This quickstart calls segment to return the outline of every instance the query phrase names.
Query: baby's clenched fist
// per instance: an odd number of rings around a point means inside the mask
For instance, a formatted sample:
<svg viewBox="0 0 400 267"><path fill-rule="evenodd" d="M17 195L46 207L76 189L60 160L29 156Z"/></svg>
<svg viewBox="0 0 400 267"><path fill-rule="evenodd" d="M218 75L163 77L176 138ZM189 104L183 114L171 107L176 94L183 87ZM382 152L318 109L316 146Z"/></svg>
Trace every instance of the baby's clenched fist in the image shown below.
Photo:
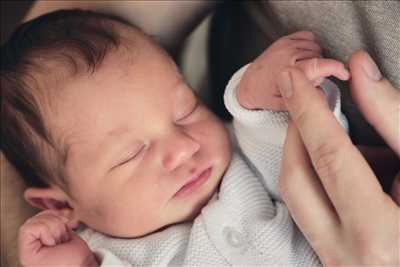
<svg viewBox="0 0 400 267"><path fill-rule="evenodd" d="M46 210L39 213L25 222L21 227L19 231L19 259L22 265L27 267L32 266L98 266L95 257L85 242L79 236L78 237L68 225L68 219L62 215L61 211L53 210Z"/></svg>

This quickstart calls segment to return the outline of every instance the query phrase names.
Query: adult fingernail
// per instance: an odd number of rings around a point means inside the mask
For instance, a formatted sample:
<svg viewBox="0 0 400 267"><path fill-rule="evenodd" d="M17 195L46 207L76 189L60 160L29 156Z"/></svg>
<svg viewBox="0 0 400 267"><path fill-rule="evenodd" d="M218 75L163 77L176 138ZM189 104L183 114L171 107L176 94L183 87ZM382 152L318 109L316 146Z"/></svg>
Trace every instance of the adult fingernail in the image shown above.
<svg viewBox="0 0 400 267"><path fill-rule="evenodd" d="M293 94L293 89L291 76L289 72L285 72L281 73L279 78L278 81L278 85L281 95L286 98L290 98Z"/></svg>
<svg viewBox="0 0 400 267"><path fill-rule="evenodd" d="M362 66L363 66L364 71L369 78L375 81L377 81L381 80L382 76L382 75L379 69L376 64L367 52L366 54L366 60L364 61Z"/></svg>

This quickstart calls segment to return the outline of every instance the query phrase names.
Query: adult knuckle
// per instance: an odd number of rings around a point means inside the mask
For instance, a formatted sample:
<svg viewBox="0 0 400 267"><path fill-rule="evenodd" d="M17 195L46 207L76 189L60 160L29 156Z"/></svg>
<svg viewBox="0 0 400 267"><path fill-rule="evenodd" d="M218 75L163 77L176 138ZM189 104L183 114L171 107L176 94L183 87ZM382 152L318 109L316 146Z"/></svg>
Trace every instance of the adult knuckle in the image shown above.
<svg viewBox="0 0 400 267"><path fill-rule="evenodd" d="M333 142L329 141L327 142L323 142L317 145L316 148L310 151L311 157L314 163L315 170L321 178L329 178L329 181L335 181L335 179L339 174L341 170L341 154L343 147L339 142Z"/></svg>
<svg viewBox="0 0 400 267"><path fill-rule="evenodd" d="M344 224L347 228L345 233L351 233L347 236L350 237L354 248L362 262L368 264L399 266L400 261L399 246L392 246L400 239L400 233L398 233L398 223L392 220L387 220L392 223L385 223L386 234L382 232L370 231L373 229L370 224L362 224L358 221L351 221L350 223Z"/></svg>
<svg viewBox="0 0 400 267"><path fill-rule="evenodd" d="M396 250L396 246L392 247L388 247L384 246L376 240L370 240L366 238L366 235L363 235L363 237L355 243L358 249L358 253L360 258L363 263L368 264L372 263L381 265L392 264L397 264L398 267L399 262L399 258L398 253Z"/></svg>
<svg viewBox="0 0 400 267"><path fill-rule="evenodd" d="M307 124L309 120L309 115L303 104L301 102L297 103L297 102L292 104L292 110L295 111L291 113L292 118L300 129L306 127Z"/></svg>

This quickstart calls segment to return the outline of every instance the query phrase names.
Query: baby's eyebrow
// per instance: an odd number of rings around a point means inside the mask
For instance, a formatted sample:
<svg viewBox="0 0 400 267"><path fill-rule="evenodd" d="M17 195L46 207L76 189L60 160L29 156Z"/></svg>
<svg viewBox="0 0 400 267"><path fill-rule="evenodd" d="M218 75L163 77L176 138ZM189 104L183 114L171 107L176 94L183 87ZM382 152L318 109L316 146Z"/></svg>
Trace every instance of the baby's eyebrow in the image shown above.
<svg viewBox="0 0 400 267"><path fill-rule="evenodd" d="M96 143L92 142L86 143L86 145L91 144L89 148L97 147L94 149L90 149L90 157L94 156L97 157L100 155L108 155L110 151L116 144L112 141L119 140L118 144L120 144L118 149L125 147L127 142L122 141L127 139L122 137L126 135L126 133L130 132L128 128L126 127L121 127L110 130L100 137L101 141ZM81 147L81 142L77 143L73 143L69 142L66 145L63 161L64 159L64 166L67 166L71 164L71 160L76 157L76 154L80 154L79 151L79 147ZM102 153L99 152L100 148ZM74 160L79 160L78 158Z"/></svg>

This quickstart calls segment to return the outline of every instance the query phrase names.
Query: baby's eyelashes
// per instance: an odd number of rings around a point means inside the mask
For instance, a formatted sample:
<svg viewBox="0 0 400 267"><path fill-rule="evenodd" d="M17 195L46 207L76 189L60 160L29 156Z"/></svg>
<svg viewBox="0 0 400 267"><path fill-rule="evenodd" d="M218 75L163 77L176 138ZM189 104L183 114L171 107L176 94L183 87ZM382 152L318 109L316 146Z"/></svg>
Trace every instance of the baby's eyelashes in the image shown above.
<svg viewBox="0 0 400 267"><path fill-rule="evenodd" d="M180 113L177 117L176 121L179 122L183 121L184 120L192 114L197 108L199 104L199 102L196 97L193 104L192 103L183 108L182 109L179 113Z"/></svg>
<svg viewBox="0 0 400 267"><path fill-rule="evenodd" d="M175 122L179 122L185 119L186 118L197 108L198 104L198 99L192 90L186 86L183 88L178 89L173 99L172 104L173 119Z"/></svg>
<svg viewBox="0 0 400 267"><path fill-rule="evenodd" d="M119 160L117 164L112 167L110 171L111 171L116 168L120 167L127 164L132 161L136 158L144 151L147 146L147 142L144 142L142 143L134 148L135 149L130 150L127 155L120 160Z"/></svg>

